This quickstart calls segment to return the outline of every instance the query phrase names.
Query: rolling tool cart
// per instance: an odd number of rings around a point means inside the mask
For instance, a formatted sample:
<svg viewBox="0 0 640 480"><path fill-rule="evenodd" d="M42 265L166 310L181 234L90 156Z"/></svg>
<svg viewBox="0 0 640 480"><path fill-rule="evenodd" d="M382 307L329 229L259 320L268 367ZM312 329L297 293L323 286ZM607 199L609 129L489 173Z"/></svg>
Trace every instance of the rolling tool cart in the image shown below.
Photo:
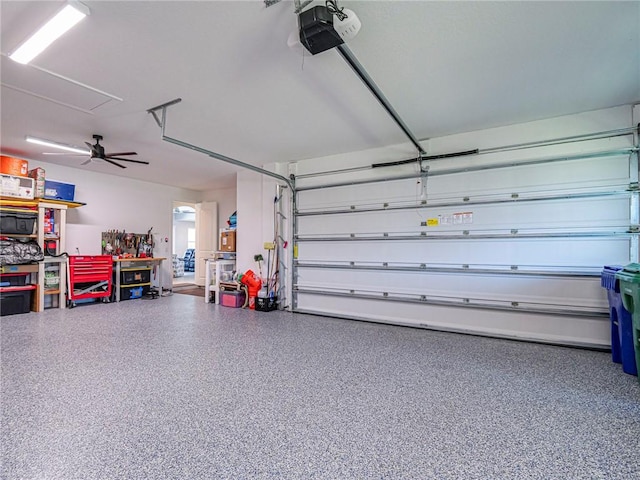
<svg viewBox="0 0 640 480"><path fill-rule="evenodd" d="M69 268L68 276L69 282L67 296L67 301L69 308L75 307L77 300L94 299L102 299L103 302L109 302L112 289L113 260L111 255L97 255L93 256L69 256L68 268Z"/></svg>

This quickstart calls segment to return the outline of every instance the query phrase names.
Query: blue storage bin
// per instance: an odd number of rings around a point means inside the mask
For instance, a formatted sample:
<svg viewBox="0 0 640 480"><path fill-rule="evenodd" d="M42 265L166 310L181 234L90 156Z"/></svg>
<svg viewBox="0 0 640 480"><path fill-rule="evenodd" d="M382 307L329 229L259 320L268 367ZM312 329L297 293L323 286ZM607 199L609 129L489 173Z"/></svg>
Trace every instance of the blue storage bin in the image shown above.
<svg viewBox="0 0 640 480"><path fill-rule="evenodd" d="M120 294L120 300L138 299L142 297L148 293L150 288L147 284L146 286L130 287L121 287Z"/></svg>
<svg viewBox="0 0 640 480"><path fill-rule="evenodd" d="M74 201L75 191L75 185L51 180L45 180L45 192L44 194L45 198L61 200L68 201Z"/></svg>
<svg viewBox="0 0 640 480"><path fill-rule="evenodd" d="M616 277L616 272L620 271L624 267L615 265L617 266L605 266L601 274L601 286L606 289L610 308L612 356L612 360L617 363L621 363L624 372L633 375L637 375L638 373L636 362L633 335L632 316L626 309L623 304L620 289L619 281Z"/></svg>

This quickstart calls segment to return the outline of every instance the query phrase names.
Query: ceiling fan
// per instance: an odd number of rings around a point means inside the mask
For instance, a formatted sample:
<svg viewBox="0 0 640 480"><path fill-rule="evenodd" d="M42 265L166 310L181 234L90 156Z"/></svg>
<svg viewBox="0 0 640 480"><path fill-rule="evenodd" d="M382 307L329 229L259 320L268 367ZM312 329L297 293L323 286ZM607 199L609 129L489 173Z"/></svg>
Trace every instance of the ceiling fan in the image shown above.
<svg viewBox="0 0 640 480"><path fill-rule="evenodd" d="M125 168L127 167L113 160L116 160L148 165L150 162L124 158L119 158L120 156L137 155L137 152L128 152L106 153L103 146L99 142L104 139L101 135L96 134L92 135L96 142L93 146L88 142L84 142L90 149L90 158L81 164L84 165L96 160L103 160L111 164L120 168Z"/></svg>
<svg viewBox="0 0 640 480"><path fill-rule="evenodd" d="M93 161L96 162L102 160L120 168L125 168L127 167L113 160L149 165L150 162L125 158L121 158L121 156L137 155L137 152L127 152L105 153L104 147L99 142L104 138L98 134L94 134L93 137L96 143L93 145L88 142L84 142L90 150L85 152L74 147L48 141L34 141L35 139L26 139L34 143L38 143L75 152L79 152L74 155L80 155L84 156L88 154L91 157L81 164L85 165ZM44 155L69 155L71 154L53 153L45 152Z"/></svg>

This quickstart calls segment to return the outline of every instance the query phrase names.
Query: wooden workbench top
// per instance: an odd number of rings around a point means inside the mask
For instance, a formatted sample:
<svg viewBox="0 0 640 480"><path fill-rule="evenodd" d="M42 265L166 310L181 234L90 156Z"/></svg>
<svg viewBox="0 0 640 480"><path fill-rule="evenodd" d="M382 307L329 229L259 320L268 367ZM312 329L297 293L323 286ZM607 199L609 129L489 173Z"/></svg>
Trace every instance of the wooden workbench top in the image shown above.
<svg viewBox="0 0 640 480"><path fill-rule="evenodd" d="M137 258L114 258L113 261L116 262L135 262L154 261L163 261L167 259L164 257L147 257L141 258L135 257Z"/></svg>

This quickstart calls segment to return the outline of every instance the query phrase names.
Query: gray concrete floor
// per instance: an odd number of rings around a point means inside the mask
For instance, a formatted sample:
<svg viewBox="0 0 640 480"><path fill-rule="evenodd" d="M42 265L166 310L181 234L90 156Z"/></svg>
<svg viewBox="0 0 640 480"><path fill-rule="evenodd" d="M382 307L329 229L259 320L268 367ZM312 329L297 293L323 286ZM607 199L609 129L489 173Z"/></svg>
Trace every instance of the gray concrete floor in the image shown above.
<svg viewBox="0 0 640 480"><path fill-rule="evenodd" d="M112 304L99 304L1 318L2 479L243 479L247 478L322 479L623 479L640 478L640 386L635 377L624 374L606 353L279 312L252 312L205 304L201 297L175 295L152 300L141 299Z"/></svg>

